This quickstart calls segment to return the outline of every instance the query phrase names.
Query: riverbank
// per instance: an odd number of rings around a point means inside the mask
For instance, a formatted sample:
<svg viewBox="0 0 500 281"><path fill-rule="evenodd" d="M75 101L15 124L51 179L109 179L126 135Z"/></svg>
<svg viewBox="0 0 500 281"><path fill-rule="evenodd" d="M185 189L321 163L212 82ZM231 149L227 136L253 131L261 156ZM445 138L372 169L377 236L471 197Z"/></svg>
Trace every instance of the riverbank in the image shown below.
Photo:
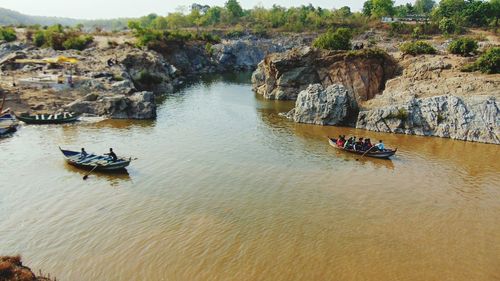
<svg viewBox="0 0 500 281"><path fill-rule="evenodd" d="M309 44L313 37L293 35L270 38L259 38L250 35L234 39L226 39L207 48L206 41L173 41L167 46L155 46L148 49L135 47L135 38L125 35L113 36L98 36L91 47L82 51L72 50L56 51L50 48L38 48L20 41L0 44L0 66L2 78L0 86L7 94L6 106L19 113L34 111L39 113L52 112L63 109L80 114L95 115L118 119L150 119L156 117L155 96L169 94L190 80L198 80L200 75L233 71L250 71L269 53L286 51L298 45Z"/></svg>
<svg viewBox="0 0 500 281"><path fill-rule="evenodd" d="M498 100L500 96L500 74L485 74L477 72L461 72L464 67L474 61L474 57L462 57L445 53L448 42L435 38L429 41L439 52L434 55L423 55L413 56L401 54L396 47L398 41L385 41L374 48L357 51L324 51L312 48L299 48L279 54L271 54L262 61L253 75L253 89L265 98L274 99L296 100L296 107L290 112L282 114L295 122L325 125L349 125L357 128L381 132L410 134L450 138L460 140L500 144L500 112ZM479 42L482 46L498 43L494 42ZM327 88L335 84L333 89Z"/></svg>

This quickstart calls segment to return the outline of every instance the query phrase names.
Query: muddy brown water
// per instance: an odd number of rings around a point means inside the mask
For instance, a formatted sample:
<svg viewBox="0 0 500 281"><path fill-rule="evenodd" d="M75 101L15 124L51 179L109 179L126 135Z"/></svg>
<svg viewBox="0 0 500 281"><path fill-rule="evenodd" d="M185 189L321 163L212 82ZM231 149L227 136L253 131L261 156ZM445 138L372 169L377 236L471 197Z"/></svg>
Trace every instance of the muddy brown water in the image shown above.
<svg viewBox="0 0 500 281"><path fill-rule="evenodd" d="M253 94L246 75L238 77L220 77L191 85L162 101L156 121L109 121L60 126L23 126L13 137L0 140L0 254L22 254L25 262L35 270L41 269L62 280L455 280L500 280L500 146L424 137L383 134L347 128L315 126L291 123L277 114L293 106L288 102L266 101ZM136 157L126 174L109 175L96 173L83 182L83 172L65 164L57 146L104 153L111 145L118 154ZM398 147L397 157L390 161L365 158L329 148L326 135L350 134L384 140L387 146Z"/></svg>

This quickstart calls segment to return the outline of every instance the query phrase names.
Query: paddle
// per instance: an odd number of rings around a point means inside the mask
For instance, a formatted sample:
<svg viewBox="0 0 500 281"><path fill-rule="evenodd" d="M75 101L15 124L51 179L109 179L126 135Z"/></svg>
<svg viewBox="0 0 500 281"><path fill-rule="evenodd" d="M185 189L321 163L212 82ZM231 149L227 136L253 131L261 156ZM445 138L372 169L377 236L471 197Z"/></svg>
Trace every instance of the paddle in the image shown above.
<svg viewBox="0 0 500 281"><path fill-rule="evenodd" d="M360 159L361 159L371 150L376 146L373 146L365 152L363 154ZM357 162L359 159L356 159Z"/></svg>
<svg viewBox="0 0 500 281"><path fill-rule="evenodd" d="M83 176L83 180L86 180L88 177L99 165L98 165L94 166L94 167L90 172Z"/></svg>

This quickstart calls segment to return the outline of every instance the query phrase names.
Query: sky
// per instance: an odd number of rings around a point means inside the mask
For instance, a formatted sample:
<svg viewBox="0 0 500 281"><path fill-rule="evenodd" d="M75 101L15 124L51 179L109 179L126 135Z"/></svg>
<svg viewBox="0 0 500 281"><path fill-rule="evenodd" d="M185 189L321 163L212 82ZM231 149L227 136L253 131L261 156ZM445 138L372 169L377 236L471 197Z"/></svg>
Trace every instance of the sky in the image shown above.
<svg viewBox="0 0 500 281"><path fill-rule="evenodd" d="M189 6L194 2L202 4L223 6L227 0L192 0L188 1L174 0L85 0L81 1L67 0L0 0L0 7L17 11L25 14L32 15L65 17L81 19L105 19L123 17L138 17L153 13L161 15L165 15L170 12L175 12L179 6ZM350 6L353 11L361 10L364 0L355 0L349 1L335 0L248 0L238 0L245 10L258 5L269 7L275 4L287 7L312 4L324 8L338 8L344 6ZM396 4L410 2L407 0L396 0Z"/></svg>

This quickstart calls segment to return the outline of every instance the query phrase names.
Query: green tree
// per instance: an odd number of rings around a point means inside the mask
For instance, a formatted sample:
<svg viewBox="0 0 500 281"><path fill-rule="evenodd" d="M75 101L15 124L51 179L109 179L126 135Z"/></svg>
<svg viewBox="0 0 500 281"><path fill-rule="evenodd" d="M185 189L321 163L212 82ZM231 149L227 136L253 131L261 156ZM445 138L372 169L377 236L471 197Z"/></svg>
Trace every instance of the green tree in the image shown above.
<svg viewBox="0 0 500 281"><path fill-rule="evenodd" d="M435 5L436 4L434 0L416 0L414 6L416 12L420 14L428 14L431 12Z"/></svg>
<svg viewBox="0 0 500 281"><path fill-rule="evenodd" d="M372 15L377 17L388 16L393 16L395 13L394 5L394 1L392 0L372 0L372 9L371 13Z"/></svg>
<svg viewBox="0 0 500 281"><path fill-rule="evenodd" d="M368 16L368 17L372 15L372 13L373 5L372 0L368 0L364 2L362 11L363 15Z"/></svg>
<svg viewBox="0 0 500 281"><path fill-rule="evenodd" d="M491 0L490 2L492 18L493 16L494 20L494 24L495 28L498 28L498 26L500 15L500 0Z"/></svg>
<svg viewBox="0 0 500 281"><path fill-rule="evenodd" d="M229 12L233 18L240 18L242 15L243 17L243 10L238 1L236 0L229 0L225 3L225 7Z"/></svg>
<svg viewBox="0 0 500 281"><path fill-rule="evenodd" d="M439 21L439 28L443 34L447 35L451 34L456 33L459 31L459 27L458 26L452 19L445 17Z"/></svg>

